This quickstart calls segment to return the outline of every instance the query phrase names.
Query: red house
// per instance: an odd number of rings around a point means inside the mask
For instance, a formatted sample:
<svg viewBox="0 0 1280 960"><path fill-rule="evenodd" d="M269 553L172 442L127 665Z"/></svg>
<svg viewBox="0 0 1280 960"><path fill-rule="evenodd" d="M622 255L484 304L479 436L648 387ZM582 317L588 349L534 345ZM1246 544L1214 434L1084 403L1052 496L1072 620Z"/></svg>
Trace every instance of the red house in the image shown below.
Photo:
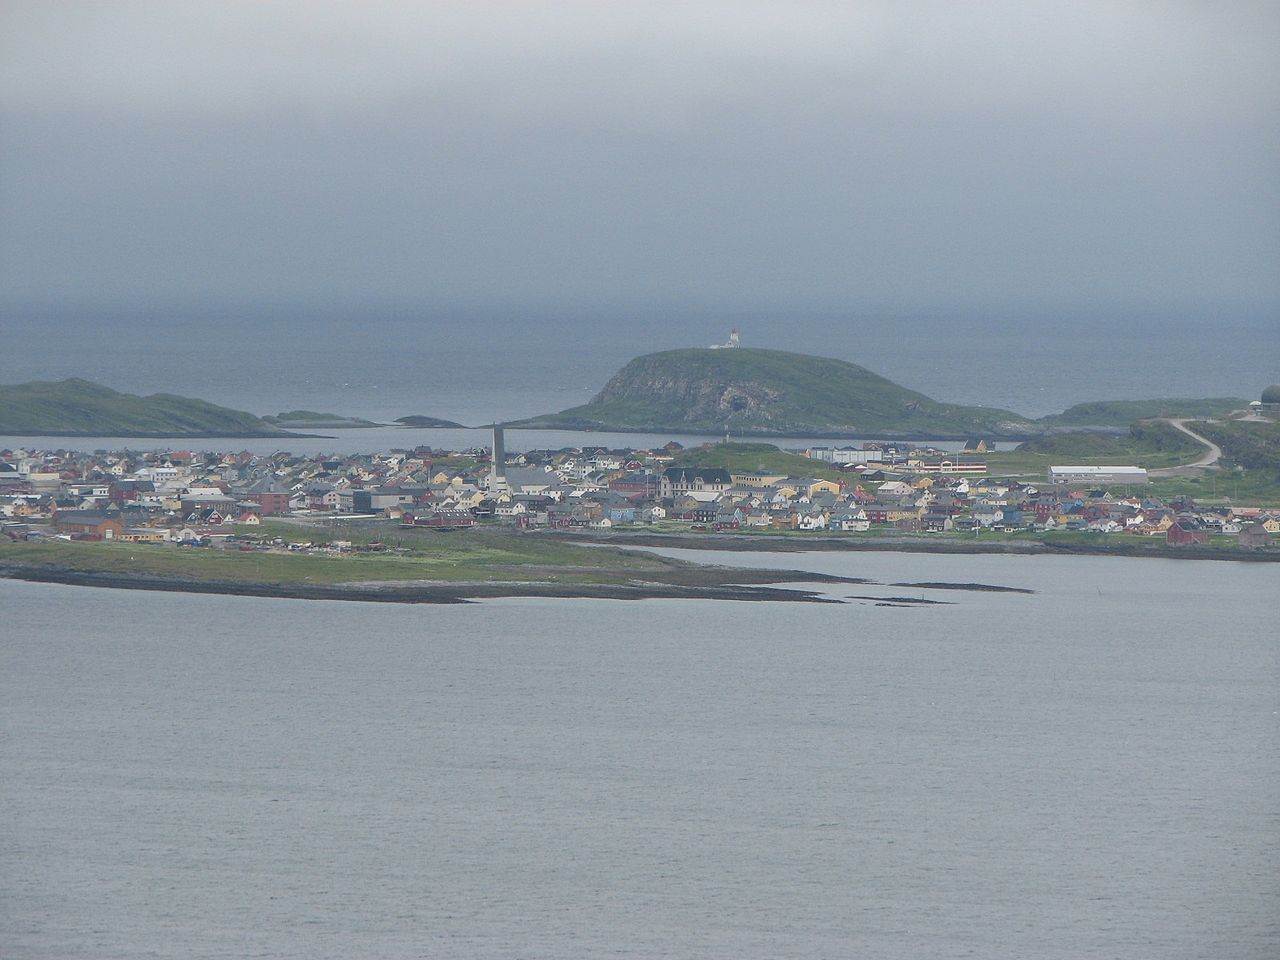
<svg viewBox="0 0 1280 960"><path fill-rule="evenodd" d="M1167 530L1166 541L1169 545L1188 545L1206 543L1209 535L1207 530L1197 528L1185 522L1176 522Z"/></svg>
<svg viewBox="0 0 1280 960"><path fill-rule="evenodd" d="M243 499L255 502L259 505L263 515L285 514L289 512L290 493L286 492L262 492L246 494Z"/></svg>

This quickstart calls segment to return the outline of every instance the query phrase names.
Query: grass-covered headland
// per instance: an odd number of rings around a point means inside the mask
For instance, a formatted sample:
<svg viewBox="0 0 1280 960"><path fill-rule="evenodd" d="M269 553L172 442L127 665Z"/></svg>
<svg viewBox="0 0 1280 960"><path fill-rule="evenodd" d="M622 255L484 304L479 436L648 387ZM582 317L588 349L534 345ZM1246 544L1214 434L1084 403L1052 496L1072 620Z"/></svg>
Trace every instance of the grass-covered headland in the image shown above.
<svg viewBox="0 0 1280 960"><path fill-rule="evenodd" d="M214 438L298 437L250 413L223 407L201 400L169 394L142 396L124 393L86 380L73 378L61 381L0 385L0 435L160 437Z"/></svg>
<svg viewBox="0 0 1280 960"><path fill-rule="evenodd" d="M128 543L55 541L13 542L0 538L0 576L48 582L248 595L411 602L456 602L473 598L511 596L593 597L624 599L671 597L752 600L815 600L813 593L760 586L787 581L824 579L791 571L750 570L693 564L615 547L585 545L501 530L476 530L463 534L324 526L311 528L276 523L238 528L242 541L224 548Z"/></svg>

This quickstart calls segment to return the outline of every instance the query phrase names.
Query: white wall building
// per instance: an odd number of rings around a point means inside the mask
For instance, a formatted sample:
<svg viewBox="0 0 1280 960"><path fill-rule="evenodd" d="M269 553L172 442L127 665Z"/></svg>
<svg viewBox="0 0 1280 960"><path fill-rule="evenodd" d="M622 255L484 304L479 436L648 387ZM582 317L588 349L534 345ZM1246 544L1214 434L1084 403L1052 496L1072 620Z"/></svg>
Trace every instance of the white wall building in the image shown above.
<svg viewBox="0 0 1280 960"><path fill-rule="evenodd" d="M867 450L851 447L814 447L806 450L806 457L824 462L843 464L865 464L883 462L883 450Z"/></svg>
<svg viewBox="0 0 1280 960"><path fill-rule="evenodd" d="M1136 466L1115 466L1111 465L1089 466L1068 466L1049 466L1049 482L1056 483L1123 484L1128 483L1145 484L1149 482L1148 472L1144 469Z"/></svg>

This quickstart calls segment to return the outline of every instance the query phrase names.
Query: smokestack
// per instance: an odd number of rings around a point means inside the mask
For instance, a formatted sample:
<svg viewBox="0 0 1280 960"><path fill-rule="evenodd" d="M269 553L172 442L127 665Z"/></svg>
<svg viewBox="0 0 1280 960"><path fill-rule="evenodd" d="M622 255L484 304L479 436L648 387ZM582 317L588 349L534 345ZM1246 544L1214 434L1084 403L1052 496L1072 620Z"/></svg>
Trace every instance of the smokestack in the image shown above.
<svg viewBox="0 0 1280 960"><path fill-rule="evenodd" d="M500 486L505 479L505 453L503 428L496 424L493 428L493 436L491 470L491 489Z"/></svg>

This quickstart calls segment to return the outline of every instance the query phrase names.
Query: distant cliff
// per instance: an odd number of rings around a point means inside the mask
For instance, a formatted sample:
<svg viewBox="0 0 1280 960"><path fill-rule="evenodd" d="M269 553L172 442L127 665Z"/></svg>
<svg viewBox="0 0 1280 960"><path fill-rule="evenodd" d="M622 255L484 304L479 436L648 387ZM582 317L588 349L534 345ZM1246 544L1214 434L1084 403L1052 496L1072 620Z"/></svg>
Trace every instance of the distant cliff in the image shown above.
<svg viewBox="0 0 1280 960"><path fill-rule="evenodd" d="M1042 433L1042 426L1011 412L993 408L945 404L899 385L860 366L840 360L762 349L683 349L637 357L620 370L588 404L521 422L517 426L571 429L638 431L675 431L769 435L910 436L940 438L973 436L1023 438Z"/></svg>
<svg viewBox="0 0 1280 960"><path fill-rule="evenodd" d="M118 392L107 387L81 379L69 379L64 381L0 385L0 435L162 437L224 437L228 438L297 437L304 435L280 430L252 414L177 395L159 394L144 397Z"/></svg>

